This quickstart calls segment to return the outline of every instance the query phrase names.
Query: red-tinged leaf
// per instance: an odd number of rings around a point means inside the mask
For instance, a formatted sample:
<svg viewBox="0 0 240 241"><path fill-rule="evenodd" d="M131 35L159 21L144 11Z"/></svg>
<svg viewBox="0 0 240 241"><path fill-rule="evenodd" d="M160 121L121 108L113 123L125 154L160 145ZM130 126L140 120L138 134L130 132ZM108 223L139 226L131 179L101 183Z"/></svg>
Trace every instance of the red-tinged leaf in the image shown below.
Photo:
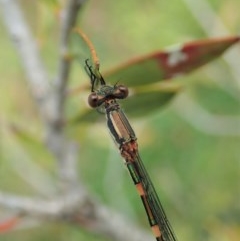
<svg viewBox="0 0 240 241"><path fill-rule="evenodd" d="M15 216L13 217L3 221L2 219L0 222L0 233L1 233L5 232L10 231L19 223L20 219L20 217L19 216Z"/></svg>
<svg viewBox="0 0 240 241"><path fill-rule="evenodd" d="M105 73L104 76L109 82L113 83L120 82L128 86L136 86L149 84L163 80L173 78L177 76L186 74L196 69L220 56L223 52L235 43L239 42L240 38L239 36L230 37L202 40L187 43L183 45L164 51L156 52L148 55L133 59Z"/></svg>

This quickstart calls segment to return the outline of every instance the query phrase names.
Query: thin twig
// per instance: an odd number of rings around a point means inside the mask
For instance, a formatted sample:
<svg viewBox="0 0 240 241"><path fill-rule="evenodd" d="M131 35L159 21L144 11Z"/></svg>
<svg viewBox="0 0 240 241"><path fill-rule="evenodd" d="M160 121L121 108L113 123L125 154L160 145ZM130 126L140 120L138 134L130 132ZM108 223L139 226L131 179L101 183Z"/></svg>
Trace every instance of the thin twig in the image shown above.
<svg viewBox="0 0 240 241"><path fill-rule="evenodd" d="M64 101L66 95L65 93L67 81L69 76L70 66L71 60L70 62L69 55L68 43L70 33L76 22L78 13L81 7L82 7L86 0L70 0L67 5L66 9L63 10L62 16L60 36L60 56L58 66L58 70L57 77L55 81L56 92L57 114L58 116L55 118L61 121L63 113Z"/></svg>
<svg viewBox="0 0 240 241"><path fill-rule="evenodd" d="M71 30L74 26L76 22L78 13L80 9L86 1L84 0L70 0L67 5L67 7L63 10L62 17L60 35L60 56L58 66L58 71L56 79L54 83L54 92L53 96L54 106L54 121L51 126L48 130L47 137L47 142L49 147L55 154L58 158L58 166L59 180L63 190L67 190L70 188L75 188L77 184L76 161L77 163L77 151L78 149L76 143L67 141L63 134L63 128L62 124L64 117L64 105L66 93L66 87L69 74L71 61L69 59L68 41Z"/></svg>
<svg viewBox="0 0 240 241"><path fill-rule="evenodd" d="M23 197L18 195L14 195L0 192L0 205L3 207L8 208L17 212L23 213L28 216L33 217L37 217L41 219L56 220L64 214L73 209L80 206L83 200L82 197L82 190L77 190L76 192L70 193L66 196L56 197L51 200L44 200L39 198L27 197Z"/></svg>
<svg viewBox="0 0 240 241"><path fill-rule="evenodd" d="M94 67L94 71L99 71L100 64L98 56L93 44L86 34L78 27L76 28L74 28L74 32L80 35L81 37L84 41L88 47L91 53L92 63L93 61ZM101 73L97 73L98 75Z"/></svg>
<svg viewBox="0 0 240 241"><path fill-rule="evenodd" d="M32 198L16 196L0 192L0 205L6 208L19 212L32 218L49 221L63 221L72 223L78 226L83 227L87 230L98 235L104 236L112 240L121 241L125 240L142 241L151 240L152 236L147 234L118 214L98 202L94 202L87 198L83 200L79 192L72 193L72 195L64 197L57 197L49 201L36 198Z"/></svg>

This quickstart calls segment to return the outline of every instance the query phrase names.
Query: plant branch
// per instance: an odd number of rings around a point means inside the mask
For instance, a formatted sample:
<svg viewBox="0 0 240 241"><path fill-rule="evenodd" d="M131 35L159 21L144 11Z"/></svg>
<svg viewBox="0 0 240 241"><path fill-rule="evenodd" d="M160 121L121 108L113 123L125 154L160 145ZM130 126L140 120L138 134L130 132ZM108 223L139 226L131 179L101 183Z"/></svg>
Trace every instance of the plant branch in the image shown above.
<svg viewBox="0 0 240 241"><path fill-rule="evenodd" d="M129 222L120 215L97 202L92 201L86 196L82 200L81 189L76 192L70 194L67 196L56 197L51 200L44 200L36 198L21 197L0 192L0 205L32 218L37 218L38 220L57 221L64 221L68 223L71 223L77 226L83 227L87 230L96 234L118 241L128 240L137 241L151 240L151 236L142 231L137 227Z"/></svg>
<svg viewBox="0 0 240 241"><path fill-rule="evenodd" d="M50 114L47 101L49 94L50 89L49 80L46 71L40 58L36 43L33 39L31 35L28 27L16 1L12 0L0 0L2 8L3 18L9 32L11 39L15 45L25 70L32 94L36 102L44 120L48 119Z"/></svg>
<svg viewBox="0 0 240 241"><path fill-rule="evenodd" d="M64 120L64 107L66 92L66 87L69 76L70 66L71 62L69 57L68 42L70 33L76 22L79 10L82 7L86 0L69 0L67 5L65 9L63 9L60 34L60 54L58 66L58 70L56 79L54 83L54 92L53 96L54 106L54 121L49 129L48 135L47 139L49 148L53 151L58 158L58 171L60 183L62 190L67 190L70 188L75 188L77 185L77 178L76 169L77 153L78 149L76 143L67 141L63 134L62 124Z"/></svg>
<svg viewBox="0 0 240 241"><path fill-rule="evenodd" d="M66 86L69 75L70 67L71 62L69 56L68 42L70 33L76 22L78 13L81 7L82 7L86 0L70 0L68 3L67 7L63 10L61 25L60 40L60 57L58 65L58 72L57 77L55 82L56 92L57 114L59 115L55 118L61 120L62 118L63 113L64 101L66 94Z"/></svg>

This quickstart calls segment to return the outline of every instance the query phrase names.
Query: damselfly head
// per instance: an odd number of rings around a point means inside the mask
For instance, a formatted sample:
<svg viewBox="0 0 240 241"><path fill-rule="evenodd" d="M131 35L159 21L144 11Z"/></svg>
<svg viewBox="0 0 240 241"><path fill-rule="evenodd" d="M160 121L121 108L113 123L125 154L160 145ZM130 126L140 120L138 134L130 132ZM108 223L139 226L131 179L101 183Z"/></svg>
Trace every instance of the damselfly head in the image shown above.
<svg viewBox="0 0 240 241"><path fill-rule="evenodd" d="M88 102L91 107L94 108L101 106L106 100L115 99L123 99L127 97L129 92L127 87L123 85L113 85L115 86L106 85L105 81L102 76L98 70L93 71L92 66L89 65L88 60L86 60L85 63L85 69L91 80L92 88L91 87L92 92L89 96L88 98Z"/></svg>
<svg viewBox="0 0 240 241"><path fill-rule="evenodd" d="M98 90L94 91L89 95L88 100L89 105L93 108L99 107L101 105L106 101L112 99L123 99L127 97L129 92L127 87L123 85L117 85L113 86L107 85L102 85Z"/></svg>

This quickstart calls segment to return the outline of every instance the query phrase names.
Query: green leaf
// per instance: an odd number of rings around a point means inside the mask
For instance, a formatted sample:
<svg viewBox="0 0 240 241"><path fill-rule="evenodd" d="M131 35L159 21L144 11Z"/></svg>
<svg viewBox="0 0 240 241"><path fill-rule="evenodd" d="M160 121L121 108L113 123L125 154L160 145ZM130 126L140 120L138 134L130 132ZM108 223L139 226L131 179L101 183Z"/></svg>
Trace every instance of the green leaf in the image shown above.
<svg viewBox="0 0 240 241"><path fill-rule="evenodd" d="M231 37L221 38L203 40L191 42L175 47L169 48L169 50L156 52L151 54L130 60L123 64L111 70L104 74L105 79L113 84L118 81L128 86L133 86L146 85L152 83L177 77L177 76L186 74L202 66L219 57L227 49L235 43L239 42L240 38L239 36L235 36Z"/></svg>

